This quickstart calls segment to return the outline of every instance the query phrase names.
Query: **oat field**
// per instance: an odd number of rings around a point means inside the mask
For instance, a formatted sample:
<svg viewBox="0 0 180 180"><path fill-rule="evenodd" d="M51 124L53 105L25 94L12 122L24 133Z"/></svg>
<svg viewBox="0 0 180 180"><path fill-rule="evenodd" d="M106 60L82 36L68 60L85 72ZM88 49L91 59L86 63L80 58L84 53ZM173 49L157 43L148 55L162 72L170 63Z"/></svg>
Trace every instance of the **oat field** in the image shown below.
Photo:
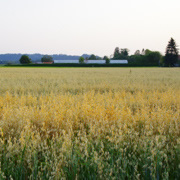
<svg viewBox="0 0 180 180"><path fill-rule="evenodd" d="M13 179L17 180L32 179L125 179L146 179L150 180L155 179L180 179L180 68L0 68L0 179Z"/></svg>

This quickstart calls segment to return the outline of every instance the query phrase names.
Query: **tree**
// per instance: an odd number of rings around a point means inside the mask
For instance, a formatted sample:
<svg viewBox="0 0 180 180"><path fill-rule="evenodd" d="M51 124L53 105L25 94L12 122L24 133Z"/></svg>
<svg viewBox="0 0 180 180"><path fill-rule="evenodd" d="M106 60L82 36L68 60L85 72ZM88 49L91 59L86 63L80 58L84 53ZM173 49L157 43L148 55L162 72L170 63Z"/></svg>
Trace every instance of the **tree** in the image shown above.
<svg viewBox="0 0 180 180"><path fill-rule="evenodd" d="M145 55L147 55L151 53L152 51L148 49L145 50Z"/></svg>
<svg viewBox="0 0 180 180"><path fill-rule="evenodd" d="M126 48L122 49L121 48L121 53L119 53L123 56L128 56L129 52L130 51Z"/></svg>
<svg viewBox="0 0 180 180"><path fill-rule="evenodd" d="M92 60L96 60L97 59L95 55L93 54L87 59Z"/></svg>
<svg viewBox="0 0 180 180"><path fill-rule="evenodd" d="M141 55L145 55L145 51L143 47L141 54Z"/></svg>
<svg viewBox="0 0 180 180"><path fill-rule="evenodd" d="M139 54L141 55L137 55L135 52L135 55L132 55L129 60L137 65L152 66L156 66L160 65L160 64L162 60L162 56L160 52L156 51L152 51L148 49L147 49L143 52L145 52L145 55Z"/></svg>
<svg viewBox="0 0 180 180"><path fill-rule="evenodd" d="M114 52L114 56L113 59L126 59L129 53L129 50L126 48L120 50L118 47L116 47Z"/></svg>
<svg viewBox="0 0 180 180"><path fill-rule="evenodd" d="M104 55L103 60L105 60L109 57L105 56Z"/></svg>
<svg viewBox="0 0 180 180"><path fill-rule="evenodd" d="M31 63L31 59L26 55L22 55L20 59L19 60L20 63L23 64L27 64Z"/></svg>
<svg viewBox="0 0 180 180"><path fill-rule="evenodd" d="M135 55L140 55L140 50L136 50L134 54Z"/></svg>
<svg viewBox="0 0 180 180"><path fill-rule="evenodd" d="M44 55L41 59L41 62L53 62L53 57L48 55Z"/></svg>
<svg viewBox="0 0 180 180"><path fill-rule="evenodd" d="M176 43L174 39L172 37L168 43L167 47L166 48L165 59L164 64L165 62L165 66L169 66L170 67L175 66L176 62L177 64L178 58L178 51Z"/></svg>
<svg viewBox="0 0 180 180"><path fill-rule="evenodd" d="M104 55L103 60L105 60L107 65L108 64L110 63L110 59L106 56L105 57Z"/></svg>
<svg viewBox="0 0 180 180"><path fill-rule="evenodd" d="M79 63L82 63L80 64L84 63L84 59L85 61L84 57L81 56L79 59Z"/></svg>
<svg viewBox="0 0 180 180"><path fill-rule="evenodd" d="M159 53L161 52L155 51L150 51L146 56L147 62L152 64L153 65L159 65L160 63L160 59L161 61L162 55Z"/></svg>
<svg viewBox="0 0 180 180"><path fill-rule="evenodd" d="M114 51L114 55L113 59L119 59L120 53L119 47L116 47Z"/></svg>

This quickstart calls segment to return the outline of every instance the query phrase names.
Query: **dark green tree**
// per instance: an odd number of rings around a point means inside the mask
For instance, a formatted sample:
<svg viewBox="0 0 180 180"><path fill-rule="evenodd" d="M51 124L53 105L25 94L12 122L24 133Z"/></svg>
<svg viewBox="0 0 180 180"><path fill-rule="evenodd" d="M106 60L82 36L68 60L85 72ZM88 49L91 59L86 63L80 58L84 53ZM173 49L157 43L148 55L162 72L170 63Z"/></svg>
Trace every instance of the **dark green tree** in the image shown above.
<svg viewBox="0 0 180 180"><path fill-rule="evenodd" d="M107 65L108 64L110 63L110 59L106 56L105 57L104 55L103 60L105 60Z"/></svg>
<svg viewBox="0 0 180 180"><path fill-rule="evenodd" d="M120 52L119 47L116 47L114 51L114 55L113 59L119 59L120 55Z"/></svg>
<svg viewBox="0 0 180 180"><path fill-rule="evenodd" d="M79 59L79 63L81 64L84 63L84 59L85 61L84 57L81 56Z"/></svg>
<svg viewBox="0 0 180 180"><path fill-rule="evenodd" d="M146 53L143 55L147 55L151 53L152 51L148 49L147 48L144 52Z"/></svg>
<svg viewBox="0 0 180 180"><path fill-rule="evenodd" d="M168 43L167 47L166 48L165 58L164 60L165 66L171 67L175 66L176 62L177 64L178 58L178 51L176 43L174 39L172 37Z"/></svg>
<svg viewBox="0 0 180 180"><path fill-rule="evenodd" d="M109 57L105 56L104 55L103 60L105 60Z"/></svg>
<svg viewBox="0 0 180 180"><path fill-rule="evenodd" d="M155 51L150 51L145 57L147 60L147 62L153 65L160 65L160 61L162 57L163 56L159 53L161 52Z"/></svg>
<svg viewBox="0 0 180 180"><path fill-rule="evenodd" d="M112 58L117 60L118 59L126 59L128 57L129 51L127 48L121 49L121 50L117 47L116 46L114 53L114 57Z"/></svg>
<svg viewBox="0 0 180 180"><path fill-rule="evenodd" d="M20 63L23 64L27 64L32 63L30 58L26 55L22 55L20 59L19 60Z"/></svg>
<svg viewBox="0 0 180 180"><path fill-rule="evenodd" d="M48 55L44 55L41 59L41 62L53 62L53 57Z"/></svg>
<svg viewBox="0 0 180 180"><path fill-rule="evenodd" d="M96 60L97 59L95 55L93 54L87 59L92 60Z"/></svg>
<svg viewBox="0 0 180 180"><path fill-rule="evenodd" d="M126 57L127 56L129 55L129 50L126 48L122 49L121 50L121 54L120 52L121 55Z"/></svg>
<svg viewBox="0 0 180 180"><path fill-rule="evenodd" d="M163 57L162 57L161 53L157 51L152 51L147 49L143 52L145 52L145 55L139 54L139 51L138 53L134 53L136 54L129 57L129 61L137 65L152 66L158 66L163 63L161 63Z"/></svg>

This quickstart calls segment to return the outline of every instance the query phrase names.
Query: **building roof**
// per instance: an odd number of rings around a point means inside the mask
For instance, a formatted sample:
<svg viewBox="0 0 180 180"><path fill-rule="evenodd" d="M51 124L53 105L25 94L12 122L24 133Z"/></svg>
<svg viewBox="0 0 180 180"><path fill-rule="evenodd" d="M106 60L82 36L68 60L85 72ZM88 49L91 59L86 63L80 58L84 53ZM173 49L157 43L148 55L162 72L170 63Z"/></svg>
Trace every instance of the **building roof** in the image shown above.
<svg viewBox="0 0 180 180"><path fill-rule="evenodd" d="M105 64L106 62L106 60L84 60L84 63L87 64ZM79 62L79 60L54 60L54 63L74 63L78 64ZM110 64L128 64L128 60L110 60Z"/></svg>

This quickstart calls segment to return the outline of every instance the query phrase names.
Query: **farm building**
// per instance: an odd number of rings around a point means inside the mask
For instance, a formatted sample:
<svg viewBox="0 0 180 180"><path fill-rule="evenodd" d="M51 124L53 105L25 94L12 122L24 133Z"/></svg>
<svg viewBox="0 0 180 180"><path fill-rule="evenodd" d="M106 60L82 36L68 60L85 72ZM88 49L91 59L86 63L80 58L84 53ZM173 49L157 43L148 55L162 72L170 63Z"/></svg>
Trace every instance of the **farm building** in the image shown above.
<svg viewBox="0 0 180 180"><path fill-rule="evenodd" d="M74 63L78 64L79 62L79 60L54 60L54 63Z"/></svg>
<svg viewBox="0 0 180 180"><path fill-rule="evenodd" d="M43 64L53 64L55 62L43 62Z"/></svg>
<svg viewBox="0 0 180 180"><path fill-rule="evenodd" d="M106 64L106 60L84 60L84 63L87 64ZM79 62L79 60L54 60L54 63L74 63L78 64ZM110 60L110 64L128 64L128 60Z"/></svg>

